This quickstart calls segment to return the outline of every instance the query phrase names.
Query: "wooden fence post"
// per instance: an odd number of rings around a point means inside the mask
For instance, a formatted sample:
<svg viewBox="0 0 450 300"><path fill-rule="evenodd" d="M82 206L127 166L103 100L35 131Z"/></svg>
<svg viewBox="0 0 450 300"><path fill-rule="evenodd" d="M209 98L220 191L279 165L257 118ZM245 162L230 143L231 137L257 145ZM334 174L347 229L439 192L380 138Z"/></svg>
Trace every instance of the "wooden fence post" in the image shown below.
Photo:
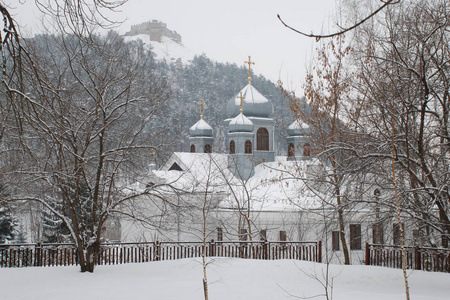
<svg viewBox="0 0 450 300"><path fill-rule="evenodd" d="M210 244L210 253L209 253L211 257L215 256L215 246L214 239L211 239Z"/></svg>
<svg viewBox="0 0 450 300"><path fill-rule="evenodd" d="M42 245L39 241L35 246L35 257L34 266L42 266L41 262L42 252Z"/></svg>
<svg viewBox="0 0 450 300"><path fill-rule="evenodd" d="M370 265L370 247L369 243L366 243L365 256L365 265Z"/></svg>
<svg viewBox="0 0 450 300"><path fill-rule="evenodd" d="M318 256L316 261L320 263L322 262L322 241L319 241L318 244Z"/></svg>
<svg viewBox="0 0 450 300"><path fill-rule="evenodd" d="M266 239L265 239L263 243L263 258L264 260L268 260L268 243Z"/></svg>
<svg viewBox="0 0 450 300"><path fill-rule="evenodd" d="M8 252L9 252L8 259L9 257L8 261L9 259L9 268L13 267L13 258L12 260L14 249L12 248L10 248Z"/></svg>
<svg viewBox="0 0 450 300"><path fill-rule="evenodd" d="M160 260L161 250L159 241L156 241L155 248L156 255L155 256L155 260L158 261Z"/></svg>

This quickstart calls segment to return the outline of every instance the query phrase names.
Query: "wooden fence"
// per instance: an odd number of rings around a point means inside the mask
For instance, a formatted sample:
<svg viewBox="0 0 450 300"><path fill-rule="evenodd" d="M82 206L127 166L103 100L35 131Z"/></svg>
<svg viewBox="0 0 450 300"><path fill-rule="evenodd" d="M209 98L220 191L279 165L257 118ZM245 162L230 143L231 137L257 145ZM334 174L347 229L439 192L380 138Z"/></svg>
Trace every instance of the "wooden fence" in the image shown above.
<svg viewBox="0 0 450 300"><path fill-rule="evenodd" d="M441 272L446 272L450 273L450 249L443 248L417 247L405 247L406 253L406 268L411 269ZM384 245L370 244L366 243L365 264L368 265L382 266L394 268L402 268L402 251L400 246L394 245Z"/></svg>
<svg viewBox="0 0 450 300"><path fill-rule="evenodd" d="M234 257L238 258L271 260L280 259L292 259L321 262L322 255L321 242L243 242L217 242L211 241L206 243L206 257ZM103 265L133 263L201 257L203 252L203 243L199 242L147 242L145 243L124 243L102 244L97 258L97 265ZM46 266L61 266L78 265L77 253L74 244L41 244L7 244L0 245L0 267L4 268L13 267Z"/></svg>

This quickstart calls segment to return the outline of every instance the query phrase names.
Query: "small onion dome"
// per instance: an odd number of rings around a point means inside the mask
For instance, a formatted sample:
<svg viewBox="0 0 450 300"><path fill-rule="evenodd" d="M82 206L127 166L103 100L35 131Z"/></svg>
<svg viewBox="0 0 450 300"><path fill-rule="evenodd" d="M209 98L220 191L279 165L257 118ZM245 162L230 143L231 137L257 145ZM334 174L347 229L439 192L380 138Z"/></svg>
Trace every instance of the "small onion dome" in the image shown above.
<svg viewBox="0 0 450 300"><path fill-rule="evenodd" d="M190 136L207 136L211 137L213 134L213 130L211 126L206 122L202 119L199 120L199 121L192 126L189 130Z"/></svg>
<svg viewBox="0 0 450 300"><path fill-rule="evenodd" d="M251 117L269 117L273 112L273 104L253 87L251 84L248 84L233 98L229 100L226 106L226 112L227 116L231 118L239 114L240 110L240 98L238 98L241 92L245 98L243 101L243 112L246 116Z"/></svg>
<svg viewBox="0 0 450 300"><path fill-rule="evenodd" d="M244 115L243 114L239 114L239 115L231 120L229 124L229 132L252 132L254 128L253 122Z"/></svg>
<svg viewBox="0 0 450 300"><path fill-rule="evenodd" d="M310 126L307 124L299 120L295 120L292 124L288 126L287 130L287 134L290 136L299 136L308 135L310 132Z"/></svg>

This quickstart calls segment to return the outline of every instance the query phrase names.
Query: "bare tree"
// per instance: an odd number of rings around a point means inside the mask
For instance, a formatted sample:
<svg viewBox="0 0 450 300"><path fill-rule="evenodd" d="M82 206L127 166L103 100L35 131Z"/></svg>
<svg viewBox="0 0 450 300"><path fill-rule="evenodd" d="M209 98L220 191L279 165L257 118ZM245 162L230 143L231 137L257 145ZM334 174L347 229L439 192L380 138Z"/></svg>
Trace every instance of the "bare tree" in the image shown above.
<svg viewBox="0 0 450 300"><path fill-rule="evenodd" d="M366 131L370 137L370 146L366 146L360 157L371 157L379 162L395 160L401 208L403 213L416 220L420 234L428 244L437 245L430 230L438 231L441 236L441 245L448 248L449 225L448 158L449 145L448 125L449 75L448 71L449 51L449 4L445 1L406 1L397 7L389 9L384 18L380 19L377 28L370 27L362 28L359 34L359 50L354 54L358 57L361 70L359 83L354 85L360 94L364 108L358 122ZM393 142L394 154L391 149L391 130L394 134Z"/></svg>
<svg viewBox="0 0 450 300"><path fill-rule="evenodd" d="M310 141L309 145L297 145L299 151L307 152L311 151L324 161L328 175L324 177L324 173L308 174L316 178L313 185L308 185L314 189L314 185L321 180L323 186L331 186L329 193L335 196L337 214L339 222L341 243L343 247L344 259L345 264L350 264L350 257L345 236L345 223L344 211L350 208L348 195L343 194L346 189L342 186L347 182L346 176L352 172L352 156L348 156L344 150L354 137L351 133L352 129L344 120L347 114L351 113L346 106L349 90L348 77L344 62L345 57L350 53L351 49L345 45L343 37L339 36L317 51L317 63L314 67L314 71L308 73L305 86L305 97L310 109L306 109L306 104L294 94L281 90L290 100L292 113L299 124L307 124L307 129L305 133ZM312 153L304 153L309 155Z"/></svg>
<svg viewBox="0 0 450 300"><path fill-rule="evenodd" d="M104 0L36 0L35 3L44 16L49 18L52 25L67 34L74 34L81 38L88 38L93 29L100 27L105 28L110 28L117 23L106 14L109 12L114 12L128 0L116 0L112 1ZM0 5L0 12L3 18L3 23L0 27L0 41L1 71L1 80L6 89L12 88L21 90L23 86L20 80L22 76L22 68L24 64L29 64L28 50L23 41L19 28L21 24L18 24L14 16L14 8L2 2Z"/></svg>
<svg viewBox="0 0 450 300"><path fill-rule="evenodd" d="M362 160L370 159L378 168L377 176L386 178L393 183L394 192L384 205L389 206L395 203L397 224L403 253L403 269L407 299L409 299L409 288L405 268L404 238L405 232L404 220L409 221L416 232L416 244L448 247L449 229L448 155L449 67L449 2L438 1L403 1L399 5L390 7L371 24L359 27L355 33L355 56L358 75L352 85L359 94L353 102L359 113L353 120L365 134L365 145L356 150L358 157Z"/></svg>
<svg viewBox="0 0 450 300"><path fill-rule="evenodd" d="M10 176L15 179L8 184L21 188L7 200L30 200L39 202L62 219L70 231L77 248L78 257L82 271L93 272L105 222L112 213L118 210L123 203L139 195L129 191L127 177L137 175L142 171L142 163L156 145L152 143L152 130L149 126L158 108L167 98L166 82L152 71L151 55L140 46L126 43L115 32L110 32L104 37L90 35L89 43L75 35L65 35L45 36L27 41L29 64L22 66L23 91L9 86L8 100L15 109L20 125L14 135L9 137L19 146L23 160L19 168L11 170Z"/></svg>
<svg viewBox="0 0 450 300"><path fill-rule="evenodd" d="M208 222L208 214L210 213L212 204L211 198L209 195L209 189L211 181L212 172L212 163L210 162L208 165L208 171L207 169L206 181L204 184L204 189L205 187L204 193L202 209L202 252L203 281L204 299L207 300L209 299L209 295L207 273L207 242L208 230L207 226ZM211 160L213 159L210 155Z"/></svg>

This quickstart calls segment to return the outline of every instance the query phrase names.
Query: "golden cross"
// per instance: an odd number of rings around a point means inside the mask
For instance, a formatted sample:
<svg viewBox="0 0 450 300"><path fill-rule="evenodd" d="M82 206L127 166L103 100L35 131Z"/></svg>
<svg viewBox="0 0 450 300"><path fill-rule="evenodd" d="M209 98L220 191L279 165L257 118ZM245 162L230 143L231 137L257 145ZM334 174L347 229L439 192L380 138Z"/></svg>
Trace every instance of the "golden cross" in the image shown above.
<svg viewBox="0 0 450 300"><path fill-rule="evenodd" d="M249 65L248 76L248 81L250 85L251 83L251 67L252 63L254 65L255 63L251 61L251 56L248 56L248 61L243 62Z"/></svg>
<svg viewBox="0 0 450 300"><path fill-rule="evenodd" d="M242 94L242 92L240 92L240 96L237 96L237 98L240 98L240 114L244 113L243 112L243 101L245 98Z"/></svg>
<svg viewBox="0 0 450 300"><path fill-rule="evenodd" d="M154 164L155 164L155 160L154 159L155 153L154 148L151 153L151 163Z"/></svg>
<svg viewBox="0 0 450 300"><path fill-rule="evenodd" d="M197 104L201 106L201 118L203 121L203 116L204 106L206 106L206 104L205 104L203 99L200 100L202 101Z"/></svg>

